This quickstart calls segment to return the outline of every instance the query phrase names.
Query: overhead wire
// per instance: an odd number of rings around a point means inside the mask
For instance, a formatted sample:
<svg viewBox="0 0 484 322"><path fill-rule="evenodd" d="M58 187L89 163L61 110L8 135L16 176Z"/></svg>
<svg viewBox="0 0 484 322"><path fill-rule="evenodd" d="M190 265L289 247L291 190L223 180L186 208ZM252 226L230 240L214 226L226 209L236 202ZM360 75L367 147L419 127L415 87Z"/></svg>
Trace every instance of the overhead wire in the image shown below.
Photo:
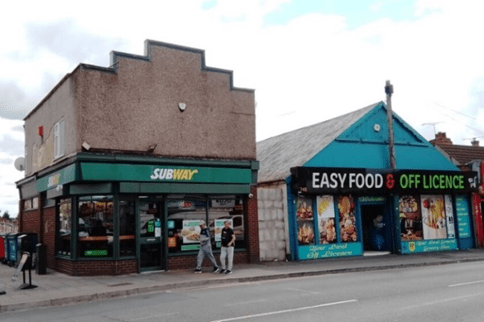
<svg viewBox="0 0 484 322"><path fill-rule="evenodd" d="M457 111L455 110L439 104L435 102L433 102L433 104L441 108L441 109L438 110L444 115L450 119L480 134L478 135L484 135L484 131L483 133L482 131L472 127L465 123L451 116L443 111L442 112L443 108L445 108L455 113L466 117L471 119L475 121L477 121L477 119L476 118Z"/></svg>

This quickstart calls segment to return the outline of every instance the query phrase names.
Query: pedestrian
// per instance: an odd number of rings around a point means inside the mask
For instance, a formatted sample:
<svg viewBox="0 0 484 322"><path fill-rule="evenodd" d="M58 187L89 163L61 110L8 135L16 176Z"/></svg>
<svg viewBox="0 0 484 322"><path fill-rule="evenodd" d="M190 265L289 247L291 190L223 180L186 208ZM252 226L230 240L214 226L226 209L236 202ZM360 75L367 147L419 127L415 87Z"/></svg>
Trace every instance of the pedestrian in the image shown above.
<svg viewBox="0 0 484 322"><path fill-rule="evenodd" d="M221 239L222 243L220 259L222 268L221 273L230 274L232 273L233 262L234 250L234 246L236 237L232 228L231 227L231 222L228 220L224 222L224 227L221 233ZM227 267L226 264L226 259L227 261Z"/></svg>
<svg viewBox="0 0 484 322"><path fill-rule="evenodd" d="M201 269L204 257L207 256L213 265L213 272L215 273L219 272L219 268L213 255L212 250L210 234L209 230L206 225L205 221L201 220L199 224L200 228L200 249L197 258L197 265L194 273L201 273L203 269Z"/></svg>

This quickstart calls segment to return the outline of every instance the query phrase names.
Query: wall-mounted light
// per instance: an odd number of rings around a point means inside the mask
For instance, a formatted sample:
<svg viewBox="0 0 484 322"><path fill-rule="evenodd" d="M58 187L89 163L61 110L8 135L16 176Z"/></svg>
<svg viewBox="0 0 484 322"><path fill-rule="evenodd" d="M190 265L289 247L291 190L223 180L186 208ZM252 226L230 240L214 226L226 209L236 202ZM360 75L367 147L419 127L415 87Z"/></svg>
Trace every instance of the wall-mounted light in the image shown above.
<svg viewBox="0 0 484 322"><path fill-rule="evenodd" d="M182 112L186 110L186 103L178 103L178 108L179 106L180 111L182 111Z"/></svg>

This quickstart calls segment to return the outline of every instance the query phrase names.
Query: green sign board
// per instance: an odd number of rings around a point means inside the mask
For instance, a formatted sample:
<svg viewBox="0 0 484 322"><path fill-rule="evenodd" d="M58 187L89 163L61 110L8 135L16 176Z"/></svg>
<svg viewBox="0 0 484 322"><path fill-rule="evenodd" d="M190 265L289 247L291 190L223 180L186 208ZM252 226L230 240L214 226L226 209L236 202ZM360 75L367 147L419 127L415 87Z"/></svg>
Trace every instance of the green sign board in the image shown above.
<svg viewBox="0 0 484 322"><path fill-rule="evenodd" d="M454 239L436 239L434 240L427 240L407 242L402 242L402 254L416 253L429 252L451 250L457 250L457 241Z"/></svg>
<svg viewBox="0 0 484 322"><path fill-rule="evenodd" d="M200 245L198 244L194 245L182 245L181 248L182 251L187 251L198 250L200 249Z"/></svg>
<svg viewBox="0 0 484 322"><path fill-rule="evenodd" d="M469 204L466 197L462 196L456 196L456 212L458 227L459 234L459 238L467 238L472 237L471 232L470 226L469 209Z"/></svg>
<svg viewBox="0 0 484 322"><path fill-rule="evenodd" d="M85 250L84 252L84 256L89 257L93 257L108 256L108 250Z"/></svg>
<svg viewBox="0 0 484 322"><path fill-rule="evenodd" d="M338 257L353 256L362 255L362 247L361 243L354 243L332 244L317 245L311 246L298 246L298 256L300 260L311 259L325 258Z"/></svg>
<svg viewBox="0 0 484 322"><path fill-rule="evenodd" d="M36 180L36 187L39 192L45 191L70 182L76 181L77 177L76 176L76 164L72 164L54 173L45 176L41 178Z"/></svg>
<svg viewBox="0 0 484 322"><path fill-rule="evenodd" d="M127 181L150 182L158 182L197 183L223 183L250 184L252 181L252 169L228 168L196 167L171 166L120 164L98 163L81 163L81 179L88 181Z"/></svg>

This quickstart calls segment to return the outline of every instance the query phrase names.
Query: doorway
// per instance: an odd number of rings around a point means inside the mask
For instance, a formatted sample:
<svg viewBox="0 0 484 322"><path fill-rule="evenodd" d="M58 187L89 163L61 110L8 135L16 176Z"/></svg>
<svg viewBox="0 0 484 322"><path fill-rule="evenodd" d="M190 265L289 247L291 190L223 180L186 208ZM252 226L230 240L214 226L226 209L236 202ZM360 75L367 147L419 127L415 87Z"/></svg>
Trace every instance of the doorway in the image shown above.
<svg viewBox="0 0 484 322"><path fill-rule="evenodd" d="M363 204L361 207L361 218L363 234L363 245L364 251L392 252L391 224L390 215L385 204Z"/></svg>
<svg viewBox="0 0 484 322"><path fill-rule="evenodd" d="M165 270L165 264L163 238L163 203L159 201L154 202L146 200L140 200L138 208L139 232L139 271L141 272L159 270Z"/></svg>

